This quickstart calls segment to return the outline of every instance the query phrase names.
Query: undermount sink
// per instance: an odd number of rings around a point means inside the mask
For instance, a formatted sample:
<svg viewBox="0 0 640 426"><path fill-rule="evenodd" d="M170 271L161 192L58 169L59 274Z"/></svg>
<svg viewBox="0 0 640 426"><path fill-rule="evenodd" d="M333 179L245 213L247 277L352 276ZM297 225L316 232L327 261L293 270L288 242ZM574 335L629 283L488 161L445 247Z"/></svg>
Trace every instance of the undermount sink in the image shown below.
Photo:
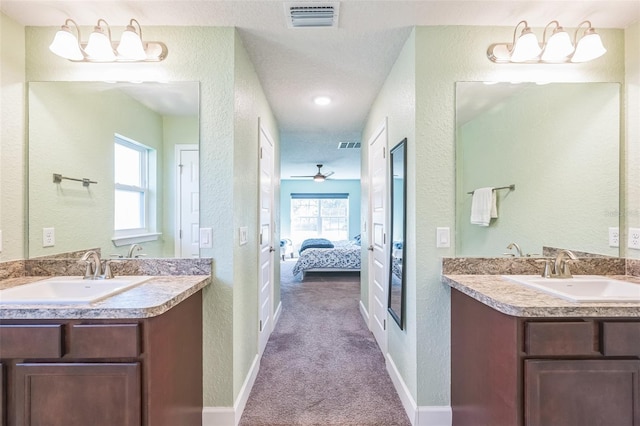
<svg viewBox="0 0 640 426"><path fill-rule="evenodd" d="M66 304L91 303L117 294L132 288L150 279L150 276L121 276L105 280L86 280L78 276L58 276L27 284L21 285L0 291L0 304Z"/></svg>
<svg viewBox="0 0 640 426"><path fill-rule="evenodd" d="M502 277L520 284L575 302L640 302L640 284L618 280L597 275L574 275L573 278L545 278L535 275L503 275Z"/></svg>
<svg viewBox="0 0 640 426"><path fill-rule="evenodd" d="M600 276L586 275L576 275L571 278L543 278L539 276L529 275L503 275L502 277L511 281L575 302L640 302L640 284Z"/></svg>

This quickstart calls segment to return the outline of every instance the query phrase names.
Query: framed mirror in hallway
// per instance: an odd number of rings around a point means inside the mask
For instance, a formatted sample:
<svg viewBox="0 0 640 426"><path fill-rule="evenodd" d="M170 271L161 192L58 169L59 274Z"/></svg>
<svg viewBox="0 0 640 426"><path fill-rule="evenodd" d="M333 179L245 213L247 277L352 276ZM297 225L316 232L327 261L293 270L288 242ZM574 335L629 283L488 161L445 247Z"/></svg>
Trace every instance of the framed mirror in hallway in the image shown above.
<svg viewBox="0 0 640 426"><path fill-rule="evenodd" d="M407 139L405 138L390 151L391 177L390 193L391 205L391 240L392 246L390 251L389 292L388 311L402 330L404 326L405 280L404 263L406 223L406 147Z"/></svg>

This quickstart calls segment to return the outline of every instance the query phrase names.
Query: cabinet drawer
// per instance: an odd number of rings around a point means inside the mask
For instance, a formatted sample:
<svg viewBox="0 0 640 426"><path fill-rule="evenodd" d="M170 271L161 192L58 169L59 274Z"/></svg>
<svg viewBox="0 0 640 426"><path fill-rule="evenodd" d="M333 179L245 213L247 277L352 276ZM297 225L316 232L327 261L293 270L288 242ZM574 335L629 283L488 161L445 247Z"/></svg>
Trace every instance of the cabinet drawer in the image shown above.
<svg viewBox="0 0 640 426"><path fill-rule="evenodd" d="M604 322L602 327L603 339L603 352L605 356L640 356L640 322Z"/></svg>
<svg viewBox="0 0 640 426"><path fill-rule="evenodd" d="M62 325L58 324L50 325L0 325L0 359L47 358L58 358L62 356Z"/></svg>
<svg viewBox="0 0 640 426"><path fill-rule="evenodd" d="M141 353L139 326L138 324L73 324L70 330L70 355L74 358L127 358L136 357Z"/></svg>
<svg viewBox="0 0 640 426"><path fill-rule="evenodd" d="M596 328L593 322L527 322L525 328L525 352L529 355L541 356L550 355L591 355L598 354L597 347L597 339Z"/></svg>

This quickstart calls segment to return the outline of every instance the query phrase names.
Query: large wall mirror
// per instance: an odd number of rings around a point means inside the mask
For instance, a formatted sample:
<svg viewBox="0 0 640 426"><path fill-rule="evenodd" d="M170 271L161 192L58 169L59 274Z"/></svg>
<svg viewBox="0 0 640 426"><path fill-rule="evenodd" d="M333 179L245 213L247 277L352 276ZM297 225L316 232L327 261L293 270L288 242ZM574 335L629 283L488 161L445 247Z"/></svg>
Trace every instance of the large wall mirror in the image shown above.
<svg viewBox="0 0 640 426"><path fill-rule="evenodd" d="M130 255L153 257L198 257L199 187L198 155L199 135L199 82L159 83L59 82L30 82L28 86L28 227L27 244L29 257L62 256L91 248L100 248L103 257L128 257L133 243L140 243ZM53 243L43 240L44 229L53 229Z"/></svg>
<svg viewBox="0 0 640 426"><path fill-rule="evenodd" d="M507 253L519 256L517 249L506 249L512 243L516 243L524 256L542 255L550 248L572 249L582 255L619 256L619 248L609 246L608 230L619 226L620 161L620 85L616 83L555 83L540 85L532 83L511 84L507 83L487 84L480 82L458 82L456 86L456 256L497 257ZM488 227L470 224L472 191L484 187L508 187L495 192L497 199L497 218L492 219Z"/></svg>
<svg viewBox="0 0 640 426"><path fill-rule="evenodd" d="M390 193L391 205L391 240L392 244L390 254L389 295L388 310L401 329L404 329L405 307L405 267L406 203L406 147L407 139L405 138L390 151L391 177Z"/></svg>

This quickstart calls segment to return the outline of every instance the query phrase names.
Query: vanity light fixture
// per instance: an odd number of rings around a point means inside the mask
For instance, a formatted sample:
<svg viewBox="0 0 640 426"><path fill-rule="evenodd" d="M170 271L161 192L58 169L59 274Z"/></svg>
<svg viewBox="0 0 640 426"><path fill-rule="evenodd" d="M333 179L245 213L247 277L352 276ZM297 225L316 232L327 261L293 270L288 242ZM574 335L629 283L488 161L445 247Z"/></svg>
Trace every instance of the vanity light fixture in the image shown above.
<svg viewBox="0 0 640 426"><path fill-rule="evenodd" d="M513 41L509 43L495 43L490 45L487 51L487 55L490 60L497 63L555 63L584 62L595 59L603 55L606 51L599 36L591 25L591 21L584 21L578 25L572 42L571 38L558 21L554 20L547 24L544 30L542 43L538 43L537 39L529 27L526 21L519 22L514 31ZM586 23L587 27L578 40L578 34ZM520 36L517 36L520 25L525 24ZM547 40L547 31L553 27L551 34Z"/></svg>
<svg viewBox="0 0 640 426"><path fill-rule="evenodd" d="M57 33L49 49L57 55L74 62L156 62L164 60L168 54L168 50L165 44L161 42L143 42L141 26L137 20L131 19L124 32L119 43L111 40L111 30L107 22L103 19L99 19L87 43L81 42L80 30L76 22L68 18L65 23ZM73 35L69 23L75 26L77 35Z"/></svg>

